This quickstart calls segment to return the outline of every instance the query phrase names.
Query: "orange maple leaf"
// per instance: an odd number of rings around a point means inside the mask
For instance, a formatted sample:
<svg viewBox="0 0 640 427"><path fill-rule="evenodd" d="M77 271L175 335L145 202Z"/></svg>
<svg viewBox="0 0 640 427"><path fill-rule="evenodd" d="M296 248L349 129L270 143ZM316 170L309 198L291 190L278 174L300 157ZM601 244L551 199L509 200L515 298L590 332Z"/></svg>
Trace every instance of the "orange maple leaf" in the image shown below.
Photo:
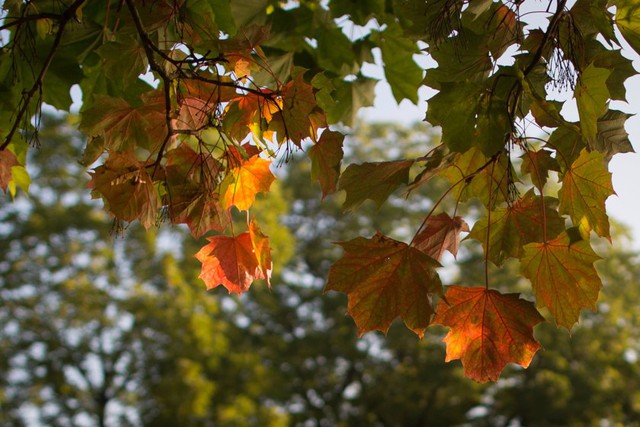
<svg viewBox="0 0 640 427"><path fill-rule="evenodd" d="M270 161L261 158L253 155L250 159L242 161L239 166L231 168L222 182L220 188L220 200L224 208L228 210L231 206L235 206L240 210L248 210L255 200L256 194L260 192L268 192L271 185L275 178L269 169Z"/></svg>
<svg viewBox="0 0 640 427"><path fill-rule="evenodd" d="M253 246L253 241L249 232L244 232L235 237L217 236L207 238L210 243L201 248L195 256L202 264L202 269L199 277L205 282L207 289L212 289L220 285L224 286L230 293L234 292L240 294L248 290L254 280L267 278L262 271Z"/></svg>
<svg viewBox="0 0 640 427"><path fill-rule="evenodd" d="M430 295L442 292L442 285L435 269L440 266L438 262L417 249L378 233L371 239L360 237L347 242L338 242L345 250L345 255L331 267L325 291L334 290L346 293L348 297L348 312L353 318L361 335L366 332L376 330L386 333L395 317L402 317L407 327L422 337L433 313Z"/></svg>
<svg viewBox="0 0 640 427"><path fill-rule="evenodd" d="M271 256L271 248L270 248L268 236L262 233L256 222L252 219L249 225L249 230L254 254L258 262L258 266L269 286L271 285L270 280L273 266Z"/></svg>
<svg viewBox="0 0 640 427"><path fill-rule="evenodd" d="M497 291L478 287L450 286L447 291L446 300L439 303L432 323L449 327L450 331L443 340L446 344L446 361L461 359L466 376L478 382L496 381L507 363L517 363L524 367L528 366L537 350L541 347L533 336L533 327L544 320L535 308L533 303L520 299L518 294L502 294Z"/></svg>

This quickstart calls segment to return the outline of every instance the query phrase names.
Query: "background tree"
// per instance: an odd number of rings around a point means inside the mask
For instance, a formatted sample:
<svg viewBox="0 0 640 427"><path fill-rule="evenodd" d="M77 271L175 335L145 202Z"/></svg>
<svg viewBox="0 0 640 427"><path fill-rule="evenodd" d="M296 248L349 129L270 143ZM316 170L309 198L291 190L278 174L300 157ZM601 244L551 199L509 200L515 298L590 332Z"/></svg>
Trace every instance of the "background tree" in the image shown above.
<svg viewBox="0 0 640 427"><path fill-rule="evenodd" d="M0 335L2 425L28 425L29 416L49 425L131 425L135 426L282 425L437 425L599 425L605 422L635 425L639 406L637 360L639 333L637 314L627 303L640 279L638 255L617 250L598 265L606 285L598 313L586 313L570 337L548 323L536 328L537 337L545 347L530 369L508 368L495 386L487 387L465 380L459 362L444 363L443 329L419 341L401 325L393 325L386 338L372 333L357 340L355 327L345 315L346 303L340 294L322 294L325 274L340 253L328 240L380 230L400 238L432 201L425 193L415 207L415 215L398 215L407 209L400 194L378 209L374 202L365 202L360 213L339 217L341 200L328 199L320 204L306 180L310 164L295 158L282 179L282 204L262 200L269 226L275 230L278 218L295 236L295 247L286 268L275 279L270 291L265 285L239 297L216 291L203 296L196 261L181 255L197 243L187 237L184 229L163 226L157 235L132 224L125 240L109 235L111 228L102 208L87 198L78 201L76 188L86 184L71 162L82 140L68 124L43 127L43 148L32 157L31 172L37 179L31 194L1 208L2 222L16 225L2 230L0 265L0 318L3 326ZM377 150L386 155L385 143L391 137L403 147L421 146L433 131L423 125L408 129L386 124L359 126L347 144L350 162ZM485 267L479 246L469 245L458 254L463 273L453 281L465 285ZM518 263L512 262L494 273L497 288L515 290L527 285L516 273ZM66 154L58 148L57 138L74 141ZM68 215L68 201L75 203L74 215ZM287 241L285 230L276 241Z"/></svg>
<svg viewBox="0 0 640 427"><path fill-rule="evenodd" d="M184 260L176 246L183 238L182 230L169 231L172 245L160 245L154 233L146 233L137 226L127 230L127 240L113 237L111 223L102 208L78 191L88 182L80 165L74 163L82 147L80 135L67 123L56 119L43 127L42 136L49 143L33 153L30 173L37 178L29 197L21 197L13 204L3 204L1 211L3 223L14 225L2 231L2 273L0 277L2 371L1 384L2 425L27 425L76 426L81 425L104 426L144 425L148 426L283 425L287 417L268 402L269 373L261 367L259 353L234 348L233 336L244 332L229 322L215 296L203 294L196 282L197 269L192 258Z"/></svg>

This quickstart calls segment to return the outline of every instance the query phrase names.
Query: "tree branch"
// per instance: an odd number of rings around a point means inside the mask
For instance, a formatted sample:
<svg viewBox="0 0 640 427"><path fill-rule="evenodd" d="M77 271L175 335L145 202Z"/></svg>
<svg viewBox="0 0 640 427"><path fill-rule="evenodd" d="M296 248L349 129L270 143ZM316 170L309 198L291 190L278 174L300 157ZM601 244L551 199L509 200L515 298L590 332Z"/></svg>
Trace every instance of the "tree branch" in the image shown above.
<svg viewBox="0 0 640 427"><path fill-rule="evenodd" d="M143 25L137 10L132 0L125 0L127 6L139 36L142 42L144 51L150 66L151 70L155 71L160 77L163 83L165 103L165 120L167 128L167 133L158 151L153 172L151 176L153 178L162 158L167 145L171 138L175 133L172 122L171 93L170 94L172 80L161 66L157 62L153 52L159 53L162 58L172 62L170 58L161 51L153 42L149 37Z"/></svg>
<svg viewBox="0 0 640 427"><path fill-rule="evenodd" d="M76 17L76 12L86 0L76 0L73 4L60 15L57 32L52 46L46 58L39 74L30 90L24 94L21 100L21 105L18 110L15 121L0 148L0 151L4 150L10 143L24 117L28 110L30 102L37 91L41 90L44 78L59 48L60 44L67 22Z"/></svg>
<svg viewBox="0 0 640 427"><path fill-rule="evenodd" d="M40 20L45 19L59 20L63 19L64 15L59 14L47 13L40 13L38 14L28 15L18 18L13 18L5 17L5 19L13 19L12 21L3 25L0 25L0 31L9 29L15 26L18 26L28 22Z"/></svg>

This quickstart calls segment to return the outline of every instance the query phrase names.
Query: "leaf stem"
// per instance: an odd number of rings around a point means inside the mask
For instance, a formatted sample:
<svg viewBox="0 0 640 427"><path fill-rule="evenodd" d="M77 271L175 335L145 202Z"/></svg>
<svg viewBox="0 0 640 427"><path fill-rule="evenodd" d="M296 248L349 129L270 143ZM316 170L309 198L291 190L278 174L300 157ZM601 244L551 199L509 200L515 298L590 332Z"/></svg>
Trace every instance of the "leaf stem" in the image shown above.
<svg viewBox="0 0 640 427"><path fill-rule="evenodd" d="M495 154L484 164L468 175L462 177L456 182L447 189L434 205L427 215L414 235L409 245L412 245L418 235L423 229L425 227L428 220L434 212L436 208L440 205L446 196L458 185L463 182L470 182L472 179L489 165L493 163L494 164L502 153L501 151Z"/></svg>

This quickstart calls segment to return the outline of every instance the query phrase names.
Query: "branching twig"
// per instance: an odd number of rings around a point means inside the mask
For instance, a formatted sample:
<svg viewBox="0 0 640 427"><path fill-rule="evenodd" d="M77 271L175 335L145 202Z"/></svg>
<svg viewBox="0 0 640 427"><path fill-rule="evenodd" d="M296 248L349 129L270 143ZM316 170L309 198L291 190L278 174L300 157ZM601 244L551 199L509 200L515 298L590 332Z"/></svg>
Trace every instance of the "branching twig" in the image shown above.
<svg viewBox="0 0 640 427"><path fill-rule="evenodd" d="M61 14L58 23L58 29L53 44L35 81L30 90L23 94L15 121L0 148L0 151L6 149L19 127L25 115L29 108L29 105L34 95L41 90L44 78L59 48L64 32L67 23L72 19L76 17L76 12L86 0L76 0L73 4Z"/></svg>
<svg viewBox="0 0 640 427"><path fill-rule="evenodd" d="M28 15L18 18L13 18L5 17L4 20L11 19L13 20L7 24L0 25L0 31L7 30L15 26L19 26L25 23L44 19L61 20L64 18L64 15L59 14L47 13L40 13L38 14Z"/></svg>

